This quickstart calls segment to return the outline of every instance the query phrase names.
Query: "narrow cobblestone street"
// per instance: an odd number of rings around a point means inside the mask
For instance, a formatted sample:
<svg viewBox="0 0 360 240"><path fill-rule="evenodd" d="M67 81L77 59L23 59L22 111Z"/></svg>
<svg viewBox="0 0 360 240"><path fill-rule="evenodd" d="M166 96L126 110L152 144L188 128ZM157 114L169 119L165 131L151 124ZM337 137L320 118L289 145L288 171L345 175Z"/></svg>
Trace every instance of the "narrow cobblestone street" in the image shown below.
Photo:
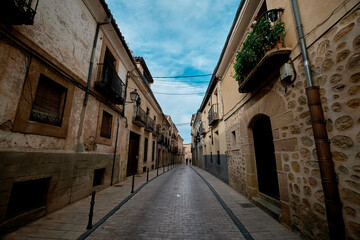
<svg viewBox="0 0 360 240"><path fill-rule="evenodd" d="M291 240L300 239L298 235L292 232L254 205L246 198L226 184L206 171L192 166L180 165L162 174L164 169L159 169L159 176L156 178L156 170L150 172L149 179L154 179L141 188L142 184L146 181L146 174L138 175L135 179L135 189L142 188L116 212L97 228L96 227L103 217L110 212L131 193L131 177L122 183L106 189L96 194L93 223L95 227L90 235L84 234L88 216L90 197L86 198L42 218L4 237L5 240L33 239L160 239L247 239L272 240L276 239ZM246 238L237 227L206 184L197 173L201 175L213 188L231 211L241 223L248 234Z"/></svg>
<svg viewBox="0 0 360 240"><path fill-rule="evenodd" d="M243 239L240 232L223 209L213 194L200 178L193 170L186 166L182 166L175 169L169 173L155 180L136 195L132 199L110 218L97 230L90 237L90 239Z"/></svg>
<svg viewBox="0 0 360 240"><path fill-rule="evenodd" d="M236 226L205 183L189 166L183 165L157 179L144 188L100 227L90 235L89 239L245 239L242 234ZM254 238L257 239L298 239L293 234L268 216L264 214L254 207L257 211L256 218L250 217L249 226ZM223 187L218 179L219 188ZM242 198L237 200L248 201Z"/></svg>

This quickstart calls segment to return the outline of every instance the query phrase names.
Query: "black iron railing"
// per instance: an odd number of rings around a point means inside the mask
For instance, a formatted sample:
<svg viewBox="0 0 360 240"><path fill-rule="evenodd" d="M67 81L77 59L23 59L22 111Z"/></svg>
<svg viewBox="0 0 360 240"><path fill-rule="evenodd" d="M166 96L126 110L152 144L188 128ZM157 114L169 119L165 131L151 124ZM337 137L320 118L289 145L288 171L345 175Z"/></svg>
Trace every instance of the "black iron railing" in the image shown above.
<svg viewBox="0 0 360 240"><path fill-rule="evenodd" d="M147 121L146 128L148 131L154 131L154 120L149 117L147 117Z"/></svg>
<svg viewBox="0 0 360 240"><path fill-rule="evenodd" d="M146 112L139 106L134 106L134 116L133 121L137 124L141 126L144 126L144 128L147 124L147 120L146 122L147 117Z"/></svg>
<svg viewBox="0 0 360 240"><path fill-rule="evenodd" d="M161 124L157 124L156 127L156 131L155 132L157 135L160 134L161 128Z"/></svg>
<svg viewBox="0 0 360 240"><path fill-rule="evenodd" d="M158 138L158 142L159 144L163 144L164 142L164 136L162 133Z"/></svg>
<svg viewBox="0 0 360 240"><path fill-rule="evenodd" d="M206 135L206 132L203 122L201 122L199 127L199 131L201 135Z"/></svg>
<svg viewBox="0 0 360 240"><path fill-rule="evenodd" d="M209 126L210 125L212 125L216 123L219 119L218 108L218 104L213 104L210 109L208 113Z"/></svg>
<svg viewBox="0 0 360 240"><path fill-rule="evenodd" d="M20 25L24 24L27 25L31 25L34 23L34 19L36 12L36 11L38 4L38 0L2 0L0 4L0 21L11 25Z"/></svg>
<svg viewBox="0 0 360 240"><path fill-rule="evenodd" d="M110 64L99 64L99 77L94 86L96 90L103 94L105 96L112 102L116 104L124 104L125 100L125 85L118 75L114 67Z"/></svg>

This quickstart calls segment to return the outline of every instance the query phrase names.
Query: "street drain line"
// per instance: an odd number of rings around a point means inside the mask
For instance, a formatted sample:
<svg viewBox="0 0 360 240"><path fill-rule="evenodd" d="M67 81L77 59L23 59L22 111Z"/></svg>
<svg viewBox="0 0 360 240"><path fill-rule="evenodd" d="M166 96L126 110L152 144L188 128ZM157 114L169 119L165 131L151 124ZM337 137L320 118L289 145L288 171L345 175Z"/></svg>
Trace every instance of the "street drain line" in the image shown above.
<svg viewBox="0 0 360 240"><path fill-rule="evenodd" d="M94 224L92 229L88 230L81 235L77 240L83 240L85 239L100 226L111 216L117 211L128 201L137 193L146 185L157 178L166 173L170 171L168 171L162 173L157 176L156 176L143 184L127 197L101 219L95 224ZM174 169L179 166L176 166Z"/></svg>
<svg viewBox="0 0 360 240"><path fill-rule="evenodd" d="M245 238L247 240L254 240L254 239L243 225L238 219L228 206L226 204L215 190L203 176L191 166L190 166L200 177L207 185L227 213L234 223L238 228Z"/></svg>

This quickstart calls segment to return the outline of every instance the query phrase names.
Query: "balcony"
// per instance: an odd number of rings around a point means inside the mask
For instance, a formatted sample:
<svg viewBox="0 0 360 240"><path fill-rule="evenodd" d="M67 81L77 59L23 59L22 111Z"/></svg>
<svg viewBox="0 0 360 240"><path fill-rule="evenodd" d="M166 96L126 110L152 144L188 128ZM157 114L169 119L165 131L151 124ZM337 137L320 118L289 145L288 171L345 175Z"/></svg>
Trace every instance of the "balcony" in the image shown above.
<svg viewBox="0 0 360 240"><path fill-rule="evenodd" d="M164 141L165 138L163 134L161 134L158 138L158 143L163 145Z"/></svg>
<svg viewBox="0 0 360 240"><path fill-rule="evenodd" d="M210 109L208 113L209 126L210 125L214 125L219 119L218 108L218 104L213 104Z"/></svg>
<svg viewBox="0 0 360 240"><path fill-rule="evenodd" d="M141 127L146 127L147 125L147 116L145 111L139 106L134 106L134 114L133 123Z"/></svg>
<svg viewBox="0 0 360 240"><path fill-rule="evenodd" d="M1 1L0 14L0 21L11 25L20 25L24 24L27 25L31 25L34 23L34 19L36 12L36 11L38 4L38 0L3 0Z"/></svg>
<svg viewBox="0 0 360 240"><path fill-rule="evenodd" d="M236 61L234 65L235 74L234 77L238 81L240 93L247 93L265 85L278 74L280 67L289 60L291 49L285 47L285 41L284 37L285 33L285 26L281 19L284 9L273 9L266 12L254 21L251 31L248 32L247 37L242 45L240 50L236 55Z"/></svg>
<svg viewBox="0 0 360 240"><path fill-rule="evenodd" d="M146 130L150 132L153 132L154 130L154 120L147 116L147 123L145 129Z"/></svg>
<svg viewBox="0 0 360 240"><path fill-rule="evenodd" d="M201 122L199 127L199 131L201 135L206 135L206 132L203 122Z"/></svg>
<svg viewBox="0 0 360 240"><path fill-rule="evenodd" d="M117 74L117 73L114 67L110 64L103 64L99 65L99 75L98 79L95 83L94 88L108 99L115 104L124 104L125 100L125 90L126 86Z"/></svg>
<svg viewBox="0 0 360 240"><path fill-rule="evenodd" d="M153 131L153 135L157 136L158 135L160 134L161 128L161 124L156 124L155 129L155 131Z"/></svg>

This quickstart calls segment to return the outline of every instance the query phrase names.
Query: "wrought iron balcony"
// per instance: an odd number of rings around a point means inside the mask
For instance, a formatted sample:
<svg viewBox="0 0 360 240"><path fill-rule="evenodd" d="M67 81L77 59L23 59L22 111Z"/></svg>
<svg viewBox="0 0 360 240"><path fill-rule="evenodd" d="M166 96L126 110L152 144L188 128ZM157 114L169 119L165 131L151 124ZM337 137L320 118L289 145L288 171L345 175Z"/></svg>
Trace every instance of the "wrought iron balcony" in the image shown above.
<svg viewBox="0 0 360 240"><path fill-rule="evenodd" d="M20 25L24 24L27 25L31 25L34 23L34 19L36 12L36 11L38 4L38 0L2 0L0 4L0 21L11 25Z"/></svg>
<svg viewBox="0 0 360 240"><path fill-rule="evenodd" d="M199 131L201 135L206 135L206 132L203 122L201 122L199 127Z"/></svg>
<svg viewBox="0 0 360 240"><path fill-rule="evenodd" d="M112 65L108 64L100 64L99 67L99 75L98 79L95 83L94 88L109 99L112 102L116 104L124 104L125 100L125 90L126 86L125 85L118 75L115 69Z"/></svg>
<svg viewBox="0 0 360 240"><path fill-rule="evenodd" d="M161 130L161 124L155 124L155 123L154 121L154 126L155 128L153 132L153 135L159 135Z"/></svg>
<svg viewBox="0 0 360 240"><path fill-rule="evenodd" d="M162 133L158 138L158 142L159 144L163 144L164 142L164 136Z"/></svg>
<svg viewBox="0 0 360 240"><path fill-rule="evenodd" d="M210 125L212 125L216 123L219 119L218 108L218 104L213 104L210 109L208 113L209 126Z"/></svg>
<svg viewBox="0 0 360 240"><path fill-rule="evenodd" d="M147 117L146 113L141 107L137 105L138 106L134 106L134 115L133 122L139 126L142 127L146 127L147 123Z"/></svg>
<svg viewBox="0 0 360 240"><path fill-rule="evenodd" d="M154 120L149 117L147 117L147 122L145 130L150 131L154 131Z"/></svg>
<svg viewBox="0 0 360 240"><path fill-rule="evenodd" d="M240 93L247 93L264 86L265 85L278 74L280 67L289 60L289 56L291 52L291 48L286 48L284 34L285 36L285 25L282 19L282 15L285 9L272 9L265 12L253 22L253 29L247 37L242 46L240 51L236 54L236 61L234 67L236 80L238 81ZM252 58L248 58L251 54Z"/></svg>

